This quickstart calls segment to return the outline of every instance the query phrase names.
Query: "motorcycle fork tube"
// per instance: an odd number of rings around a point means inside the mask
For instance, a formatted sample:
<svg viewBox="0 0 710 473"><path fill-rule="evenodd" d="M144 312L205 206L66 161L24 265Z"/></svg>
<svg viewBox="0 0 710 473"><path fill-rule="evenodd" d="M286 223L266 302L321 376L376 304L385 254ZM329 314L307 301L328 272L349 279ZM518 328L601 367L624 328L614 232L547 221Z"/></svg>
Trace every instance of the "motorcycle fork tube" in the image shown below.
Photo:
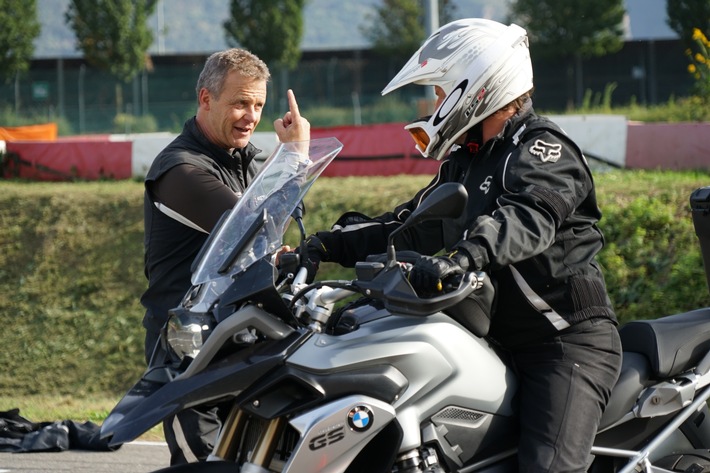
<svg viewBox="0 0 710 473"><path fill-rule="evenodd" d="M247 415L239 407L235 402L224 422L218 439L218 443L214 446L213 455L224 460L231 461L236 461L236 457L238 453L239 445L238 441L241 436L247 421Z"/></svg>
<svg viewBox="0 0 710 473"><path fill-rule="evenodd" d="M263 430L255 447L253 453L250 463L267 468L268 467L275 451L280 437L286 424L286 417L278 417L270 421Z"/></svg>

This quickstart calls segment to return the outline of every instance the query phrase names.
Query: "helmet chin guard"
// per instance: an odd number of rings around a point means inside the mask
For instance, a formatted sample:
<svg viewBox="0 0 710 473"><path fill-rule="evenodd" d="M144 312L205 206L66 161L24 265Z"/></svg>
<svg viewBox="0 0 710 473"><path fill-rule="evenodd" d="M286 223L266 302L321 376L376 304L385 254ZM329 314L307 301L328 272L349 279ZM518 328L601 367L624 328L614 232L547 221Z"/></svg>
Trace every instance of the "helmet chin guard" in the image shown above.
<svg viewBox="0 0 710 473"><path fill-rule="evenodd" d="M472 127L533 88L533 76L526 31L517 25L506 26L494 21L482 19L465 19L455 21L443 26L431 35L383 90L382 96L409 83L441 87L447 96L431 116L404 126L412 135L419 151L425 156L440 160L446 155L457 139Z"/></svg>

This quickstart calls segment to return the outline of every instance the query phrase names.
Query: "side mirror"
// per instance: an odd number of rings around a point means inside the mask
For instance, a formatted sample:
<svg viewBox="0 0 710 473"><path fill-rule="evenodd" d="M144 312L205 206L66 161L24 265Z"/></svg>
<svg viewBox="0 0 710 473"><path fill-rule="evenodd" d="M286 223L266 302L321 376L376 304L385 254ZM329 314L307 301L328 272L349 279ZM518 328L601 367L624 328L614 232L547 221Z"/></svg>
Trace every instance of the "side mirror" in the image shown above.
<svg viewBox="0 0 710 473"><path fill-rule="evenodd" d="M388 261L390 265L394 264L396 260L396 255L393 243L395 236L409 228L425 221L447 218L455 218L461 215L464 210L468 196L465 188L461 183L444 183L438 187L428 196L424 200L410 216L405 223L390 234L388 241Z"/></svg>

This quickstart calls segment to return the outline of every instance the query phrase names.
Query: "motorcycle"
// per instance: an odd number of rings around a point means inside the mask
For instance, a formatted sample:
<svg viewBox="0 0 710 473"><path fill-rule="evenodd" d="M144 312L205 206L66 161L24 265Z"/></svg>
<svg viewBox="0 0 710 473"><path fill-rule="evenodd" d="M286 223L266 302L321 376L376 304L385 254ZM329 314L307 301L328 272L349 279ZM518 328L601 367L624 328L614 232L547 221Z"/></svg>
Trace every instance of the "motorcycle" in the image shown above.
<svg viewBox="0 0 710 473"><path fill-rule="evenodd" d="M406 279L414 254L396 251L391 236L387 252L355 265L355 280L317 280L311 283L297 253L280 254L287 226L295 219L302 240L300 255L306 251L301 202L316 179L343 146L334 138L309 141L307 150L283 143L271 156L237 205L222 218L193 264L192 286L171 314L159 341L166 356L155 356L147 370L102 423L101 434L113 447L135 439L152 427L185 408L220 403L230 406L209 461L166 468L163 472L230 472L253 473L284 472L431 472L516 472L516 378L500 349L486 337L495 287L484 272L468 272L435 297L420 298ZM710 466L710 307L653 320L633 321L620 328L624 351L622 372L603 417L591 454L589 472L637 472L706 471ZM465 206L466 190L451 182L434 191L396 232L428 220L458 217ZM705 222L704 238L708 239L708 192L697 195L698 221Z"/></svg>

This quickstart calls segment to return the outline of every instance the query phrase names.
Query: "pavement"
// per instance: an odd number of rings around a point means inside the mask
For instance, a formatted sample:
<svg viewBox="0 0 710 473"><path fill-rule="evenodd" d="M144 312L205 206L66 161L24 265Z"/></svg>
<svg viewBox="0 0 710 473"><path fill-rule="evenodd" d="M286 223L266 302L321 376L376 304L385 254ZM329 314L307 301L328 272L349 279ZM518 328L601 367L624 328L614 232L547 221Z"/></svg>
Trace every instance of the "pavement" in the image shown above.
<svg viewBox="0 0 710 473"><path fill-rule="evenodd" d="M65 472L82 473L86 472L99 473L145 473L161 469L169 466L169 454L167 446L164 442L144 442L139 441L125 444L117 450L109 452L100 452L81 450L68 450L60 452L40 453L36 452L26 453L0 453L0 473L44 473Z"/></svg>

